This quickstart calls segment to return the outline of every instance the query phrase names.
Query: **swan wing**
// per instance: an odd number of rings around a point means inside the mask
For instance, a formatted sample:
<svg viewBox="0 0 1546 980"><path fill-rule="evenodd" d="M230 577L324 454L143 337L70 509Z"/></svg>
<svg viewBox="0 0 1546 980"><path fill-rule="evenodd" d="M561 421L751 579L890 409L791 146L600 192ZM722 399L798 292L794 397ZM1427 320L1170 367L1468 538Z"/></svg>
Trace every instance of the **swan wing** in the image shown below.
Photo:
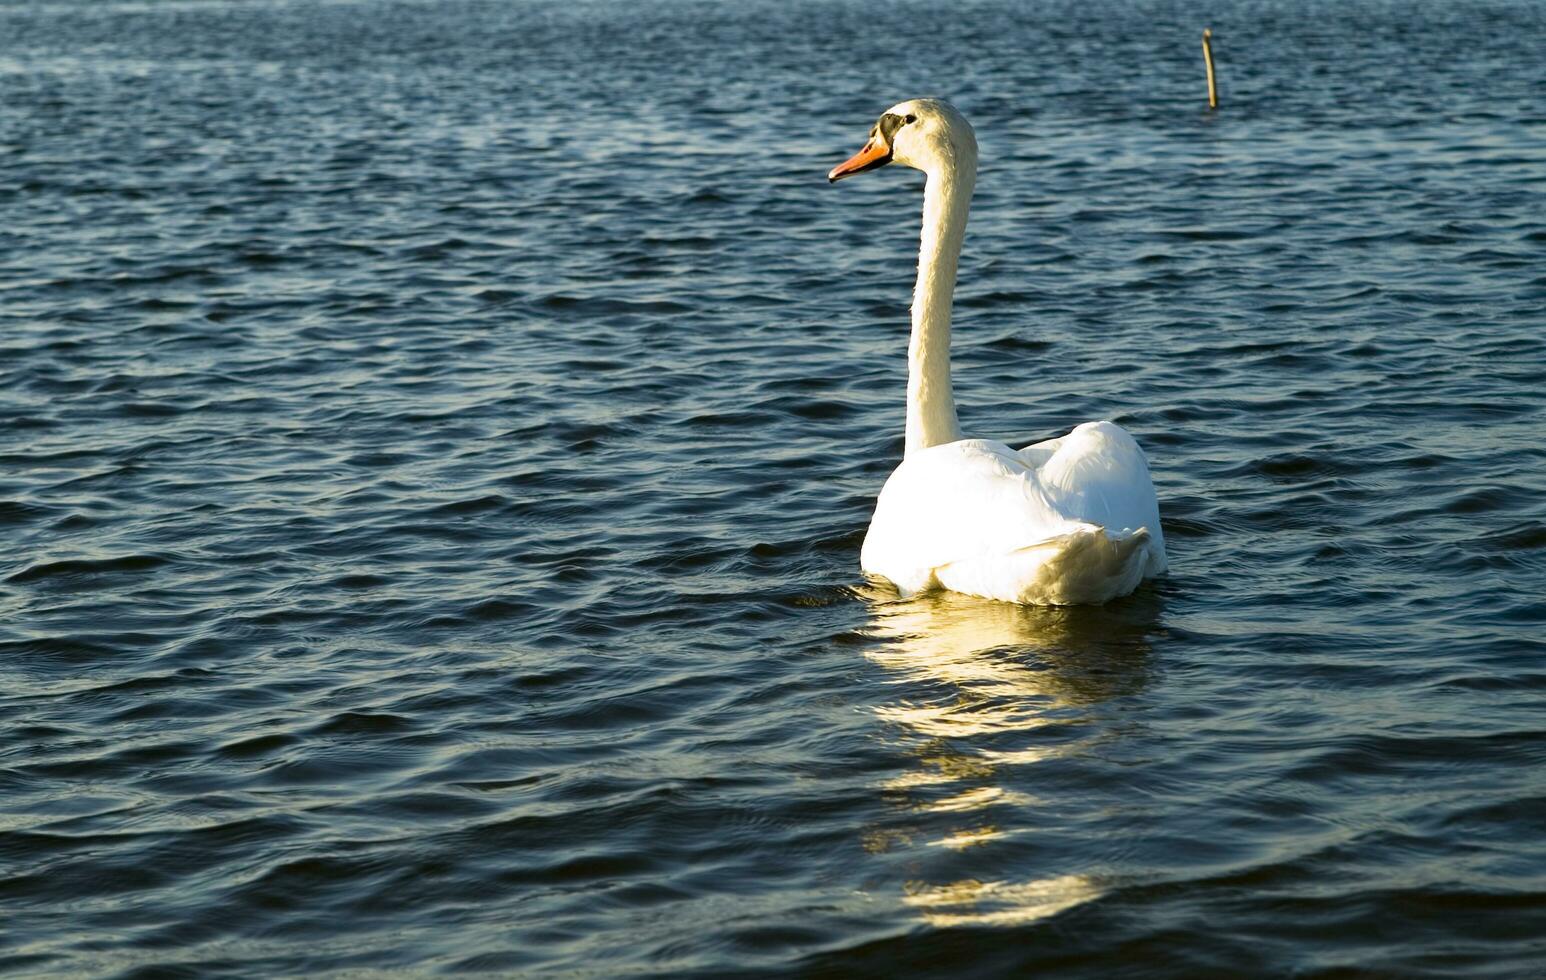
<svg viewBox="0 0 1546 980"><path fill-rule="evenodd" d="M1146 456L1128 432L1108 421L1084 423L1065 436L1019 450L1019 456L1036 469L1043 491L1058 511L1068 519L1102 527L1112 534L1148 530L1157 565L1149 574L1159 574L1166 566L1163 537L1157 503Z"/></svg>
<svg viewBox="0 0 1546 980"><path fill-rule="evenodd" d="M907 593L930 586L934 570L949 564L1022 549L1078 530L1080 522L1068 520L1044 491L1033 467L1006 445L986 440L962 440L910 453L883 486L861 555L863 570L887 578Z"/></svg>
<svg viewBox="0 0 1546 980"><path fill-rule="evenodd" d="M1018 451L989 440L962 440L914 452L896 469L882 490L860 559L864 571L888 579L907 595L934 586L1019 602L1099 602L1132 590L1142 578L1164 571L1165 559L1157 508L1145 458L1131 437L1110 422L1084 424L1064 437Z"/></svg>

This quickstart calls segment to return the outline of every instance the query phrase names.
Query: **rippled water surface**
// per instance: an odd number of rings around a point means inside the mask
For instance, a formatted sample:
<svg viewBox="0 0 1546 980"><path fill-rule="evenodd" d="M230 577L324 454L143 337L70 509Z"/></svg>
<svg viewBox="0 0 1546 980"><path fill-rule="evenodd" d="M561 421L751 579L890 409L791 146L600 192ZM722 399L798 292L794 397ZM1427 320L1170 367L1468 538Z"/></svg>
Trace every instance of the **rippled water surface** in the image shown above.
<svg viewBox="0 0 1546 980"><path fill-rule="evenodd" d="M1182 976L1532 976L1546 971L1546 13L1538 2L901 2L161 2L0 4L0 969L29 975L214 976L440 973ZM1034 609L939 596L902 601L859 576L857 554L877 490L901 454L905 337L922 179L896 168L829 188L823 176L899 98L945 94L976 123L984 157L956 302L956 383L967 433L1028 443L1104 417L1131 430L1151 457L1173 572L1106 608ZM1198 32L1216 35L1225 105L1206 113Z"/></svg>

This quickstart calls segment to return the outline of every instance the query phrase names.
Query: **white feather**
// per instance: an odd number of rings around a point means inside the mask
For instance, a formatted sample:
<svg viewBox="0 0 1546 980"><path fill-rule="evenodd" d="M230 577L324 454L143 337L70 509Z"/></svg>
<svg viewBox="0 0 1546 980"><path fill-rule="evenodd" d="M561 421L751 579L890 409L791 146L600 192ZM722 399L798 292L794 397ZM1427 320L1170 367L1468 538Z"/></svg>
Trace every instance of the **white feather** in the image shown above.
<svg viewBox="0 0 1546 980"><path fill-rule="evenodd" d="M905 595L935 587L1007 601L1052 604L1099 603L1131 592L1141 580L1165 571L1166 557L1155 497L1144 455L1128 434L1111 422L1083 424L1067 436L1016 451L1001 443L970 439L935 446L908 455L883 487L861 554L862 570L889 580Z"/></svg>

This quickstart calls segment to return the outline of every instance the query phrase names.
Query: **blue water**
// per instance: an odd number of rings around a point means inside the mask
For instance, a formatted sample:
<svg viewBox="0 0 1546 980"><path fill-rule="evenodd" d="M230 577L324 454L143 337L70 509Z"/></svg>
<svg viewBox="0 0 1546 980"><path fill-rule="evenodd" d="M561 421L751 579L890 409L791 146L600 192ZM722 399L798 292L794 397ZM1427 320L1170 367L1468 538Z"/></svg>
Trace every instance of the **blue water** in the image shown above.
<svg viewBox="0 0 1546 980"><path fill-rule="evenodd" d="M1546 5L1521 0L1462 2L686 2L150 2L0 4L0 972L67 977L683 974L1524 977L1546 972ZM922 180L897 168L828 187L824 177L896 100L947 95L976 123L983 161L956 301L956 383L966 432L1025 444L1099 417L1124 425L1149 452L1172 562L1169 576L1104 608L1030 609L935 595L905 602L859 576L857 555L876 493L901 454L906 331ZM1206 112L1198 33L1215 30L1224 102Z"/></svg>

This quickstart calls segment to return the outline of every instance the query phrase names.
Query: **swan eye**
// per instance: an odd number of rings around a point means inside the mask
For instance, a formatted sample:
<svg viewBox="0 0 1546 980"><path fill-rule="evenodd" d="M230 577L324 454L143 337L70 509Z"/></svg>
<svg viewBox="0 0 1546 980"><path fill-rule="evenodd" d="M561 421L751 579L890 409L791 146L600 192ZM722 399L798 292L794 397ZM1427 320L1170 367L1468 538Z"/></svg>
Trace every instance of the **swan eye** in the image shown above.
<svg viewBox="0 0 1546 980"><path fill-rule="evenodd" d="M877 128L886 143L890 145L894 139L896 132L904 123L903 116L887 113L881 117L877 124Z"/></svg>
<svg viewBox="0 0 1546 980"><path fill-rule="evenodd" d="M917 118L914 114L909 114L905 116L904 123L907 124L911 124L917 122Z"/></svg>

